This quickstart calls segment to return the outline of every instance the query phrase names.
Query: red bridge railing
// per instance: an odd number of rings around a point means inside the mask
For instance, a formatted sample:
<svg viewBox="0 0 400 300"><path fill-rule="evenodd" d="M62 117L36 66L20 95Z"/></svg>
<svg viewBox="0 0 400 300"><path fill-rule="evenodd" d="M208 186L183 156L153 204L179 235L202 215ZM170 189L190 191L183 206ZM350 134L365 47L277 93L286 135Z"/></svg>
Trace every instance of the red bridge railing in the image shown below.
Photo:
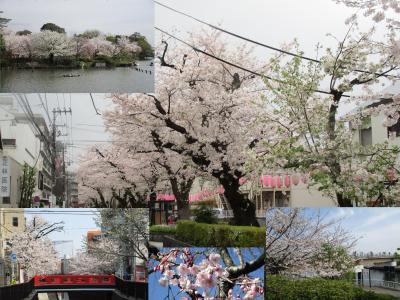
<svg viewBox="0 0 400 300"><path fill-rule="evenodd" d="M37 287L62 286L70 286L89 285L114 286L116 285L116 281L115 276L111 275L36 275L34 278L34 286Z"/></svg>

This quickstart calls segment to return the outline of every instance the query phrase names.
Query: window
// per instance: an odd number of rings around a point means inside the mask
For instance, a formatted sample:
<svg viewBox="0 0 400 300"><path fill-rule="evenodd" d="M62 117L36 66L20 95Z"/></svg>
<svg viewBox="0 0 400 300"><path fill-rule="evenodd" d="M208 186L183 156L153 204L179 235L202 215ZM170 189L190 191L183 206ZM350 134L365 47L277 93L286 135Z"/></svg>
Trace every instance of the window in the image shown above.
<svg viewBox="0 0 400 300"><path fill-rule="evenodd" d="M286 192L284 195L284 193L280 191L276 191L275 193L275 197L276 207L287 207L289 206L290 192Z"/></svg>
<svg viewBox="0 0 400 300"><path fill-rule="evenodd" d="M12 221L12 225L15 227L18 227L18 217L13 217Z"/></svg>
<svg viewBox="0 0 400 300"><path fill-rule="evenodd" d="M11 203L10 198L11 197L3 197L2 199L2 203L5 204L10 204Z"/></svg>
<svg viewBox="0 0 400 300"><path fill-rule="evenodd" d="M400 135L400 120L398 121L397 122L397 123L390 127L388 127L388 138L390 134L391 133L395 134L396 137L399 137Z"/></svg>
<svg viewBox="0 0 400 300"><path fill-rule="evenodd" d="M371 128L361 129L360 132L360 143L364 146L372 145L372 128L370 127Z"/></svg>
<svg viewBox="0 0 400 300"><path fill-rule="evenodd" d="M16 144L16 139L2 139L3 146L14 146L15 148Z"/></svg>

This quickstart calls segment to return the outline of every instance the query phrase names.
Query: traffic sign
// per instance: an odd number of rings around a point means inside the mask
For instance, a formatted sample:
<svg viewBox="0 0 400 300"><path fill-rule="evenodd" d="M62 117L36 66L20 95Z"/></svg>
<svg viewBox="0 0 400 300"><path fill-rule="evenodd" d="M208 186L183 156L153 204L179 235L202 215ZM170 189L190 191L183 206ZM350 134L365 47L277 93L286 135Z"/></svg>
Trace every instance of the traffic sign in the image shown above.
<svg viewBox="0 0 400 300"><path fill-rule="evenodd" d="M13 252L10 256L10 258L12 262L16 262L17 260L17 255L14 253Z"/></svg>

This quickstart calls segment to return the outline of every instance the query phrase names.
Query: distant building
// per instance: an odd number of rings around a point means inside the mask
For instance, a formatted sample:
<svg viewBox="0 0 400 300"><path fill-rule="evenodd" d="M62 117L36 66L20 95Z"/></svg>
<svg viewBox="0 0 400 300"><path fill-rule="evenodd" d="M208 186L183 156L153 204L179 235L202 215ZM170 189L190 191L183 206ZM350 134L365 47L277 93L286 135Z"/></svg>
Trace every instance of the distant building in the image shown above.
<svg viewBox="0 0 400 300"><path fill-rule="evenodd" d="M66 195L67 193L66 207L80 207L79 202L78 187L78 183L76 179L76 174L73 172L68 172L66 173L67 179L67 188Z"/></svg>
<svg viewBox="0 0 400 300"><path fill-rule="evenodd" d="M390 145L395 145L400 146L400 121L393 125L394 126L387 127L383 124L386 117L382 111L378 115L366 116L364 117L360 126L355 126L350 123L350 128L354 131L353 140L355 143L359 143L365 146L381 143L388 141ZM367 102L353 110L348 114L353 114L361 112L366 108L375 107L382 104L388 104L392 102L389 96L384 100L374 100ZM400 82L396 82L396 83L382 91L381 94L386 95L396 95L400 94Z"/></svg>
<svg viewBox="0 0 400 300"><path fill-rule="evenodd" d="M54 176L53 149L52 138L44 118L38 114L34 114L30 117L18 111L15 100L12 96L2 95L0 98L0 134L1 138L0 157L0 162L2 171L0 185L0 207L19 207L21 199L21 190L25 189L24 178L24 165L35 168L35 185L32 196L31 202L31 206L35 206L50 207L55 206L55 197L52 192L54 184Z"/></svg>
<svg viewBox="0 0 400 300"><path fill-rule="evenodd" d="M92 248L95 243L99 241L102 237L102 231L99 229L95 229L93 230L89 230L87 233L87 249L89 252L91 247Z"/></svg>
<svg viewBox="0 0 400 300"><path fill-rule="evenodd" d="M256 211L256 217L261 224L265 223L266 210L273 207L329 207L336 206L335 201L321 192L315 187L308 188L308 176L301 174L297 174L272 173L248 180L243 179L240 189L241 193L254 204ZM215 212L216 217L220 219L229 219L233 218L233 212L224 194L224 190L214 178L204 178L198 177L194 182L191 188L188 201L191 210L195 209L201 205L205 205L212 208ZM170 218L175 216L178 212L174 194L169 193L158 193L157 200L150 209L151 213L151 224L168 224Z"/></svg>
<svg viewBox="0 0 400 300"><path fill-rule="evenodd" d="M9 245L8 240L12 235L16 233L23 232L25 228L25 222L24 211L19 209L9 209L0 208L0 286L6 285L10 283L11 279L11 261L9 247L12 245ZM19 268L17 262L14 265L14 274L16 279L18 280L20 275Z"/></svg>

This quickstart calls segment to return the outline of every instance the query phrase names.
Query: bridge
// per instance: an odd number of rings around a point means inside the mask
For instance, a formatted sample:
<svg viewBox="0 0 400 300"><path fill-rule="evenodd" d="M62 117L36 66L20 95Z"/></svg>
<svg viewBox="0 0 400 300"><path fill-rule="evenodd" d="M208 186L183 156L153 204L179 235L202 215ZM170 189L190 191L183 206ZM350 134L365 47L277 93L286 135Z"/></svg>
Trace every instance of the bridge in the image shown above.
<svg viewBox="0 0 400 300"><path fill-rule="evenodd" d="M389 266L393 265L396 261L397 259L393 256L387 256L381 255L383 256L374 256L356 257L355 260L356 264L366 266L364 267L379 266Z"/></svg>
<svg viewBox="0 0 400 300"><path fill-rule="evenodd" d="M59 299L58 295L63 295L61 299L76 300L146 300L148 295L147 286L147 282L136 282L123 280L113 275L35 275L29 282L1 287L0 288L0 300L38 300L43 299L43 294L48 294L47 300L51 294L54 299Z"/></svg>

